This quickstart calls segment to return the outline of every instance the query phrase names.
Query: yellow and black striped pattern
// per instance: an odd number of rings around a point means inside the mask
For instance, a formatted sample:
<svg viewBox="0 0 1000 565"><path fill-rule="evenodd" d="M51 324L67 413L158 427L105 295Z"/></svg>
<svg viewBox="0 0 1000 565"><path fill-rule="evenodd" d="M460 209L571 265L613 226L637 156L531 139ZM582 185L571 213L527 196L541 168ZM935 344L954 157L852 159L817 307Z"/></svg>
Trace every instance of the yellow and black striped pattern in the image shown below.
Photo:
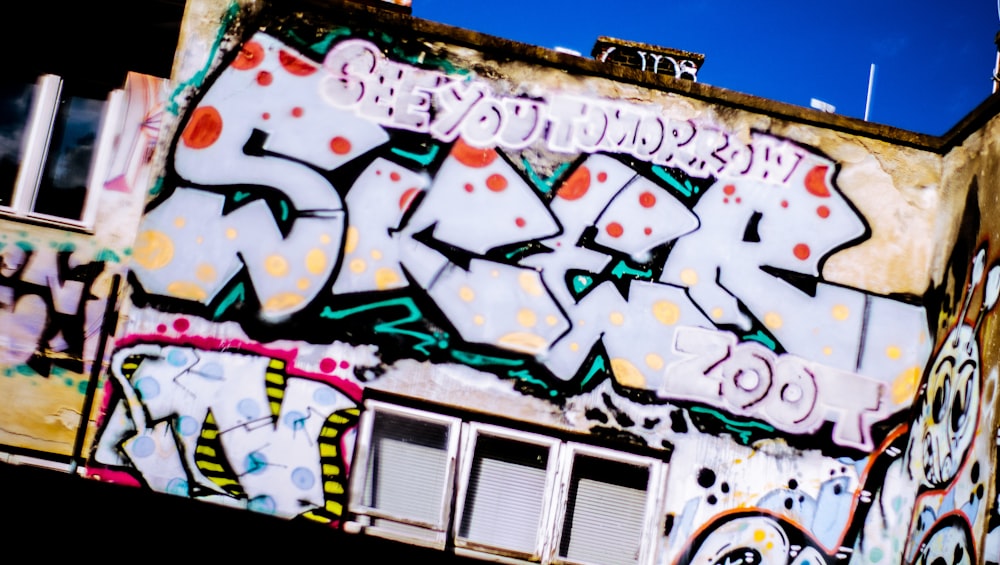
<svg viewBox="0 0 1000 565"><path fill-rule="evenodd" d="M323 481L324 506L305 512L300 516L321 523L329 523L340 518L343 514L346 497L346 483L347 479L340 447L340 442L344 432L356 424L360 414L359 408L350 408L337 411L329 416L320 432L318 442Z"/></svg>
<svg viewBox="0 0 1000 565"><path fill-rule="evenodd" d="M286 362L280 359L272 358L268 362L268 367L265 374L265 384L266 394L268 398L271 415L275 422L277 422L280 412L286 386Z"/></svg>
<svg viewBox="0 0 1000 565"><path fill-rule="evenodd" d="M126 380L130 381L141 364L142 362L147 356L142 354L133 354L127 356L121 364L121 374Z"/></svg>
<svg viewBox="0 0 1000 565"><path fill-rule="evenodd" d="M196 466L203 475L230 495L236 498L246 498L246 493L237 478L236 474L229 465L224 453L219 435L219 429L210 409L201 428L201 432L196 444L196 451L194 457Z"/></svg>

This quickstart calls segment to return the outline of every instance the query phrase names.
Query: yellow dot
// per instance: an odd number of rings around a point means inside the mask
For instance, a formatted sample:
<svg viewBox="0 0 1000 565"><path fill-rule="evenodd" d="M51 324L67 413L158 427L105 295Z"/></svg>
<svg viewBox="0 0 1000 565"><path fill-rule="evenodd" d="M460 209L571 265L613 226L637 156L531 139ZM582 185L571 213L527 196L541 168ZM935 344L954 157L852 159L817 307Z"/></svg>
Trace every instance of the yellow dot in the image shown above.
<svg viewBox="0 0 1000 565"><path fill-rule="evenodd" d="M225 230L225 237L228 239L232 240L236 239L238 233L236 229L230 227Z"/></svg>
<svg viewBox="0 0 1000 565"><path fill-rule="evenodd" d="M322 234L319 239L321 243L325 245L330 243L331 241L331 237L327 234ZM349 228L348 233L350 233L350 229L354 229L353 228ZM357 231L355 228L355 232Z"/></svg>
<svg viewBox="0 0 1000 565"><path fill-rule="evenodd" d="M266 300L263 304L263 309L267 312L281 312L295 307L304 301L304 297L295 293L279 293Z"/></svg>
<svg viewBox="0 0 1000 565"><path fill-rule="evenodd" d="M200 235L198 236L197 236L195 240L196 244L200 245L204 243L204 237Z"/></svg>
<svg viewBox="0 0 1000 565"><path fill-rule="evenodd" d="M186 220L183 216L178 216L173 221L174 225L178 228L183 228L186 224Z"/></svg>
<svg viewBox="0 0 1000 565"><path fill-rule="evenodd" d="M680 274L680 278L683 283L688 286L695 286L698 282L698 275L696 271L692 269L683 269Z"/></svg>
<svg viewBox="0 0 1000 565"><path fill-rule="evenodd" d="M764 540L766 536L766 533L762 530L759 529L755 531L754 530L753 537L756 542L760 542Z"/></svg>
<svg viewBox="0 0 1000 565"><path fill-rule="evenodd" d="M215 281L217 274L213 266L207 263L203 263L197 266L195 274L197 278L203 282L209 283Z"/></svg>
<svg viewBox="0 0 1000 565"><path fill-rule="evenodd" d="M765 548L768 550L772 550L773 548L773 542L768 541L766 545L765 543Z"/></svg>
<svg viewBox="0 0 1000 565"><path fill-rule="evenodd" d="M297 282L297 286L299 290L307 290L310 285L311 284L309 279L305 278L300 278Z"/></svg>
<svg viewBox="0 0 1000 565"><path fill-rule="evenodd" d="M842 321L846 320L849 316L850 312L848 307L842 304L838 304L833 307L831 311L831 315L835 320Z"/></svg>
<svg viewBox="0 0 1000 565"><path fill-rule="evenodd" d="M198 301L203 301L207 298L207 294L201 287L194 283L185 281L176 281L169 284L166 289L168 294L179 298Z"/></svg>
<svg viewBox="0 0 1000 565"><path fill-rule="evenodd" d="M652 353L645 356L645 361L648 367L655 370L659 370L663 368L665 363L662 357L657 354Z"/></svg>
<svg viewBox="0 0 1000 565"><path fill-rule="evenodd" d="M578 351L580 347L578 343L574 342L571 342L569 346L570 350L574 352Z"/></svg>
<svg viewBox="0 0 1000 565"><path fill-rule="evenodd" d="M466 286L462 286L459 290L459 296L462 301L469 302L473 301L475 298L475 293L470 287Z"/></svg>
<svg viewBox="0 0 1000 565"><path fill-rule="evenodd" d="M610 323L616 326L620 326L624 324L625 318L623 314L619 312L613 312L609 314L609 319Z"/></svg>
<svg viewBox="0 0 1000 565"><path fill-rule="evenodd" d="M891 394L893 402L898 405L910 402L914 397L919 385L922 373L922 369L918 366L914 366L902 372L893 382L891 386Z"/></svg>
<svg viewBox="0 0 1000 565"><path fill-rule="evenodd" d="M365 260L358 258L351 260L349 266L350 270L354 273L359 274L365 271L367 266Z"/></svg>
<svg viewBox="0 0 1000 565"><path fill-rule="evenodd" d="M358 244L360 236L358 229L351 225L346 231L344 246L344 252L349 254L354 252ZM324 234L320 239L323 244L329 243L330 237Z"/></svg>
<svg viewBox="0 0 1000 565"><path fill-rule="evenodd" d="M395 287L400 280L400 275L395 271L389 268L379 268L375 274L375 282L377 290L385 290L389 288Z"/></svg>
<svg viewBox="0 0 1000 565"><path fill-rule="evenodd" d="M265 259L265 263L264 265L266 272L273 276L283 276L287 274L289 269L288 261L282 255L270 255Z"/></svg>
<svg viewBox="0 0 1000 565"><path fill-rule="evenodd" d="M373 260L380 260L383 256L383 255L381 251L376 249L371 249L370 254Z"/></svg>
<svg viewBox="0 0 1000 565"><path fill-rule="evenodd" d="M140 233L136 239L136 244L133 250L133 259L141 266L150 270L154 270L162 268L171 262L174 254L174 248L172 240L162 232L150 230Z"/></svg>
<svg viewBox="0 0 1000 565"><path fill-rule="evenodd" d="M546 316L545 320L548 326L554 326L558 324L559 320L557 316L551 314Z"/></svg>
<svg viewBox="0 0 1000 565"><path fill-rule="evenodd" d="M889 346L886 350L886 354L889 359L896 360L900 358L902 354L902 352L899 347L895 346Z"/></svg>
<svg viewBox="0 0 1000 565"><path fill-rule="evenodd" d="M524 308L519 311L517 315L517 320L519 324L523 327L528 328L534 327L537 322L537 317L535 313L531 309Z"/></svg>
<svg viewBox="0 0 1000 565"><path fill-rule="evenodd" d="M644 375L628 360L621 358L616 358L611 360L611 366L614 377L620 385L636 388L645 388L646 382Z"/></svg>
<svg viewBox="0 0 1000 565"><path fill-rule="evenodd" d="M775 329L780 329L783 325L783 321L782 317L778 313L770 312L764 315L764 323L768 328Z"/></svg>
<svg viewBox="0 0 1000 565"><path fill-rule="evenodd" d="M305 258L306 267L309 272L316 275L323 273L327 265L327 258L326 254L322 249L314 248L308 252Z"/></svg>
<svg viewBox="0 0 1000 565"><path fill-rule="evenodd" d="M518 280L520 288L527 294L530 296L541 296L544 291L539 279L530 272L525 271L520 273Z"/></svg>
<svg viewBox="0 0 1000 565"><path fill-rule="evenodd" d="M475 315L473 319L473 321L476 325L480 326L484 325L485 321L485 318L481 315Z"/></svg>
<svg viewBox="0 0 1000 565"><path fill-rule="evenodd" d="M658 301L653 304L652 309L654 317L660 322L665 325L674 325L680 320L680 309L675 303L668 301Z"/></svg>
<svg viewBox="0 0 1000 565"><path fill-rule="evenodd" d="M715 319L719 319L723 316L723 312L724 313L722 308L716 307L711 312L711 317Z"/></svg>
<svg viewBox="0 0 1000 565"><path fill-rule="evenodd" d="M827 346L825 347L824 347L822 351L824 355L828 355L826 356L832 355L833 351L831 347Z"/></svg>

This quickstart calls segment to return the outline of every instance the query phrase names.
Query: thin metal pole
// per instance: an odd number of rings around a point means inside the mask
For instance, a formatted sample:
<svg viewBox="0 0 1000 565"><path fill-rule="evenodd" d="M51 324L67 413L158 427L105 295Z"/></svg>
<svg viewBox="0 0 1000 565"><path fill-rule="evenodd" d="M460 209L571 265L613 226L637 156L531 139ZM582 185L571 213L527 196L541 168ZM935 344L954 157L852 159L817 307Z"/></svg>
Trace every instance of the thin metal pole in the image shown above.
<svg viewBox="0 0 1000 565"><path fill-rule="evenodd" d="M875 72L876 67L874 63L871 63L870 71L864 117L864 121L869 121L870 110L872 95Z"/></svg>

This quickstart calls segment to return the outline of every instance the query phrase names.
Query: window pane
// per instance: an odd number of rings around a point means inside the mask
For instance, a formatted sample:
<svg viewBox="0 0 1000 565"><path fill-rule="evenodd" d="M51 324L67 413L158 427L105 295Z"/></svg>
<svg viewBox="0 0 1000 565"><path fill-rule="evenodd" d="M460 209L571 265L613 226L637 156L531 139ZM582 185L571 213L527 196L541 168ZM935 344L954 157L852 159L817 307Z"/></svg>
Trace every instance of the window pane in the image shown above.
<svg viewBox="0 0 1000 565"><path fill-rule="evenodd" d="M647 487L649 480L648 467L578 455L574 459L566 511L561 537L559 555L574 561L607 565L633 564L638 561L643 530Z"/></svg>
<svg viewBox="0 0 1000 565"><path fill-rule="evenodd" d="M440 525L445 491L449 465L448 444L449 427L445 425L427 422L389 413L375 413L368 464L362 504L392 516Z"/></svg>
<svg viewBox="0 0 1000 565"><path fill-rule="evenodd" d="M88 178L105 101L80 97L65 97L60 102L49 146L49 151L33 209L34 212L75 220L82 220Z"/></svg>
<svg viewBox="0 0 1000 565"><path fill-rule="evenodd" d="M541 523L549 449L543 446L488 436L480 435L477 441L459 535L462 538L485 545L533 554L536 549L536 540Z"/></svg>
<svg viewBox="0 0 1000 565"><path fill-rule="evenodd" d="M11 206L15 182L17 176L19 165L23 157L23 134L26 127L31 107L34 85L21 83L0 85L0 206Z"/></svg>

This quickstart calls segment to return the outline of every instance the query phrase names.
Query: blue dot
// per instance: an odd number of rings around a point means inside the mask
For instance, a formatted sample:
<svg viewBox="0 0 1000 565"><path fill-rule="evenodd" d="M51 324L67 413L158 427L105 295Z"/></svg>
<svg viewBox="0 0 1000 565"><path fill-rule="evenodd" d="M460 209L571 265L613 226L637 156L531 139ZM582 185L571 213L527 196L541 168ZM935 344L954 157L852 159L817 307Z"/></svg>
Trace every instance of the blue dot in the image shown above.
<svg viewBox="0 0 1000 565"><path fill-rule="evenodd" d="M246 473L251 474L264 472L266 470L268 463L267 457L262 453L258 451L254 451L247 455L244 462L246 470Z"/></svg>
<svg viewBox="0 0 1000 565"><path fill-rule="evenodd" d="M337 400L338 394L331 388L323 386L316 389L313 395L313 400L321 405L333 405Z"/></svg>
<svg viewBox="0 0 1000 565"><path fill-rule="evenodd" d="M177 431L183 436L190 436L198 432L199 428L198 422L195 418L181 415L177 421Z"/></svg>
<svg viewBox="0 0 1000 565"><path fill-rule="evenodd" d="M304 429L307 417L305 414L296 411L288 412L283 419L284 423L296 431Z"/></svg>
<svg viewBox="0 0 1000 565"><path fill-rule="evenodd" d="M257 403L252 399L246 398L238 401L237 408L239 414L249 419L254 419L258 417L260 413L260 409Z"/></svg>
<svg viewBox="0 0 1000 565"><path fill-rule="evenodd" d="M152 399L159 395L160 391L160 386L154 377L142 377L134 385L134 387L138 393L141 399L146 400Z"/></svg>
<svg viewBox="0 0 1000 565"><path fill-rule="evenodd" d="M155 442L152 438L145 436L139 436L132 444L132 452L134 456L141 458L147 457L153 454L156 446Z"/></svg>
<svg viewBox="0 0 1000 565"><path fill-rule="evenodd" d="M219 363L213 362L207 362L209 363L200 364L197 368L197 374L202 377L209 380L224 380L224 369Z"/></svg>
<svg viewBox="0 0 1000 565"><path fill-rule="evenodd" d="M265 495L261 495L248 500L248 510L266 514L273 514L276 509L276 503L272 497Z"/></svg>
<svg viewBox="0 0 1000 565"><path fill-rule="evenodd" d="M184 350L176 349L172 349L167 355L167 362L172 365L177 367L184 366L188 364L188 354Z"/></svg>
<svg viewBox="0 0 1000 565"><path fill-rule="evenodd" d="M291 475L291 479L294 485L300 489L305 490L312 488L316 481L314 473L310 469L303 467L299 467L294 469Z"/></svg>
<svg viewBox="0 0 1000 565"><path fill-rule="evenodd" d="M188 484L186 480L181 478L175 478L170 480L166 486L166 493L179 496L188 496L189 494Z"/></svg>

